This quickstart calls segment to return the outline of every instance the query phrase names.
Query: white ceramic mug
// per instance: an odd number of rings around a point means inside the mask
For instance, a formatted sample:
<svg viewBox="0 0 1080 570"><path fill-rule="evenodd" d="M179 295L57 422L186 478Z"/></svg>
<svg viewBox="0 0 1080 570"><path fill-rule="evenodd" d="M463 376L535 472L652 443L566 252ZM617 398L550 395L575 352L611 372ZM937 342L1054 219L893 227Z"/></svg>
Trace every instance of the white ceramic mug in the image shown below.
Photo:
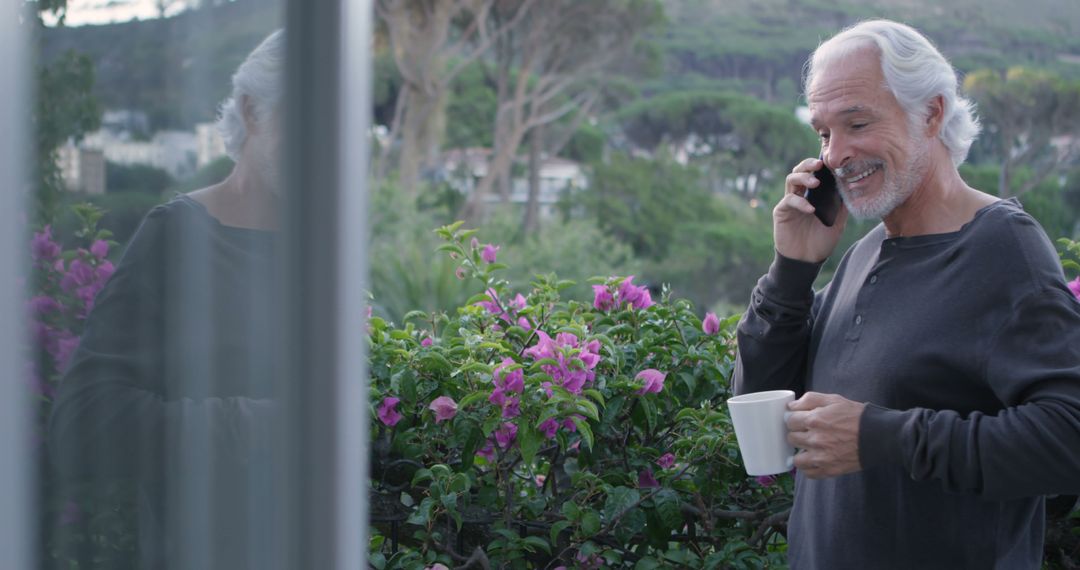
<svg viewBox="0 0 1080 570"><path fill-rule="evenodd" d="M789 414L787 404L795 400L795 392L788 390L776 390L746 394L731 398L727 402L746 470L750 476L772 475L789 471L793 468L795 450L787 441L786 418Z"/></svg>

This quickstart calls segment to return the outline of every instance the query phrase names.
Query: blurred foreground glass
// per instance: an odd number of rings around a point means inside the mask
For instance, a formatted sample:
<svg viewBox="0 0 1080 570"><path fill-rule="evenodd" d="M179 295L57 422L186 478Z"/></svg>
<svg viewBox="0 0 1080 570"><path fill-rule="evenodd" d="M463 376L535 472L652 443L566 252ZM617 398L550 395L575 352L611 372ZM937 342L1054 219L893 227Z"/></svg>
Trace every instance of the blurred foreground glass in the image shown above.
<svg viewBox="0 0 1080 570"><path fill-rule="evenodd" d="M34 97L37 149L23 223L31 269L22 313L30 319L29 344L18 358L37 400L31 455L36 465L38 532L33 553L42 568L276 568L333 567L362 553L364 524L342 531L343 522L363 520L362 479L363 373L359 354L342 354L341 346L361 347L363 232L338 222L349 217L362 228L364 177L346 189L339 168L345 155L366 157L362 136L351 138L297 124L356 124L335 105L314 106L311 101L342 99L349 74L341 70L350 57L314 58L329 47L337 54L340 29L352 25L365 38L364 19L334 18L333 10L308 10L304 18L292 19L302 8L268 0L226 3L205 2L178 12L161 3L161 18L98 26L39 28L36 42L37 90ZM283 79L306 65L323 69L300 90ZM319 165L298 149L315 142L331 159ZM301 183L315 167L331 171L313 190ZM338 212L321 220L328 235L314 233L310 212ZM31 26L41 4L25 6L23 33ZM336 28L321 45L313 30ZM66 15L73 21L83 14L72 1ZM313 538L310 527L330 531L331 538ZM356 543L336 544L339 534ZM349 88L363 92L363 78Z"/></svg>

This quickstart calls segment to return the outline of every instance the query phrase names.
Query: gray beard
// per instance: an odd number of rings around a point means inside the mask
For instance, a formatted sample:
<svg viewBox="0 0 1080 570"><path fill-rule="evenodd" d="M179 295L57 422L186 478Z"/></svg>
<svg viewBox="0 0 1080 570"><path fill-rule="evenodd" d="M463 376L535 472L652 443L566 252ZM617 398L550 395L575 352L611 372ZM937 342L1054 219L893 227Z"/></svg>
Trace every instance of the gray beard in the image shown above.
<svg viewBox="0 0 1080 570"><path fill-rule="evenodd" d="M857 202L854 207L848 188L842 180L838 180L838 187L842 200L851 215L860 220L883 219L911 197L925 172L928 152L927 146L912 138L909 142L912 152L908 160L900 172L890 172L884 164L881 165L884 182L876 195Z"/></svg>

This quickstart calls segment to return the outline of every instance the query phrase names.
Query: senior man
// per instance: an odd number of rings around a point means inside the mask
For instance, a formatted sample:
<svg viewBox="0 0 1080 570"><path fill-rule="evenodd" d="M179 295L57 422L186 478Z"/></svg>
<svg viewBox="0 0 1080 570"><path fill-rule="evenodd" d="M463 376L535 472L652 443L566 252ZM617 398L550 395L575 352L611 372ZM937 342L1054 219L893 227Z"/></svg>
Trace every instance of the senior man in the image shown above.
<svg viewBox="0 0 1080 570"><path fill-rule="evenodd" d="M1038 224L1015 199L1003 201L968 186L957 171L979 129L971 103L958 95L956 71L916 29L879 19L855 25L822 44L810 58L804 87L823 159L806 158L786 177L785 194L773 211L776 259L753 291L750 306L739 325L736 393L790 388L802 396L790 406L789 441L798 448L795 502L789 525L789 560L795 568L1039 568L1044 534L1044 495L1080 492L1080 306L1068 291L1054 248ZM849 215L883 220L845 253L831 282L818 293L811 289L823 261L833 253ZM804 194L820 184L812 172L824 167L834 171L844 205L833 227L822 225Z"/></svg>
<svg viewBox="0 0 1080 570"><path fill-rule="evenodd" d="M49 445L59 477L66 483L133 484L137 487L137 551L103 563L105 567L243 570L275 567L278 495L272 444L279 416L274 387L275 331L279 330L278 239L281 72L284 61L285 32L280 30L267 37L239 67L233 78L233 94L222 104L218 127L235 167L223 182L175 198L150 210L130 242L113 276L98 296L56 398L50 420Z"/></svg>

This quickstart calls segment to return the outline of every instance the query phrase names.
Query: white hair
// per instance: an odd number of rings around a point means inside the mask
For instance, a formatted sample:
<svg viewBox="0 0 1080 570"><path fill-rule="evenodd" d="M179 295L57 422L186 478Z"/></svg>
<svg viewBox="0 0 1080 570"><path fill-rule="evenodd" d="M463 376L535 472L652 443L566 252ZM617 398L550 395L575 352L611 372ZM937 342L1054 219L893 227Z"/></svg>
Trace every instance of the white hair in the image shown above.
<svg viewBox="0 0 1080 570"><path fill-rule="evenodd" d="M243 96L247 96L252 103L256 121L262 124L269 118L281 99L282 93L282 71L284 60L284 31L280 29L272 33L259 44L239 67L232 78L233 90L231 96L220 105L216 127L223 139L226 152L234 161L238 160L247 136L241 101Z"/></svg>
<svg viewBox="0 0 1080 570"><path fill-rule="evenodd" d="M944 103L944 114L939 138L949 152L954 165L959 166L966 158L971 145L981 130L973 103L959 94L957 73L949 62L927 38L910 26L882 19L859 22L819 45L806 64L803 88L807 94L816 70L837 56L868 45L876 47L879 52L881 67L888 88L908 115L911 126L920 124L928 114L927 105L935 96L942 96Z"/></svg>

